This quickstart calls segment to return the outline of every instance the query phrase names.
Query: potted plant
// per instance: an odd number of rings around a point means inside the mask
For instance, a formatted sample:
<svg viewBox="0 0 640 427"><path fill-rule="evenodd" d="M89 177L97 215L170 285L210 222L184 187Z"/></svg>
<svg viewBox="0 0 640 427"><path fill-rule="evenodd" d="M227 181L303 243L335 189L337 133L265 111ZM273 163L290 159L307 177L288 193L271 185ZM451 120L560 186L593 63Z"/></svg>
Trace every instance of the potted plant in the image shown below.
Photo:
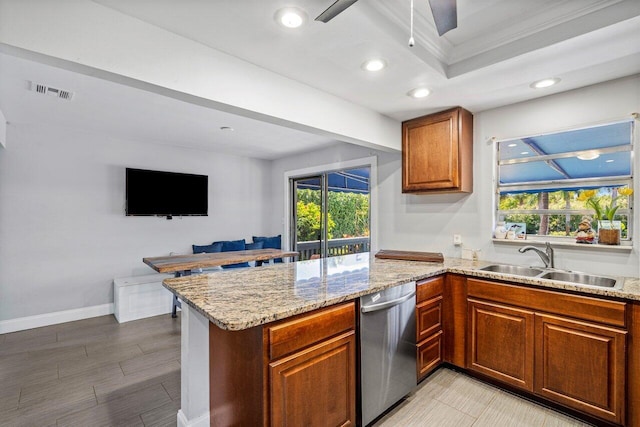
<svg viewBox="0 0 640 427"><path fill-rule="evenodd" d="M622 197L627 197L633 194L633 190L625 187L618 190L618 196L611 198L610 203L605 205L602 196L597 197L597 190L583 190L577 199L584 201L586 206L594 210L595 217L598 222L598 242L602 244L615 245L620 245L621 225L621 221L614 221L615 215L620 206L615 203Z"/></svg>

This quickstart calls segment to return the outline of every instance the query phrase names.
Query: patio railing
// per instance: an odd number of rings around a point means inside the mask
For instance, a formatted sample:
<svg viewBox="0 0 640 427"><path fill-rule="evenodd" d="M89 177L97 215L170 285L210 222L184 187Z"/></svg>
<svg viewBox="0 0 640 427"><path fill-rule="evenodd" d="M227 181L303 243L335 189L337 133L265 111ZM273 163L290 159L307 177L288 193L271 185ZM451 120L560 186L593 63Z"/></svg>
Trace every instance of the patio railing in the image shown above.
<svg viewBox="0 0 640 427"><path fill-rule="evenodd" d="M346 238L332 239L328 241L328 257L364 252L368 252L370 247L370 241L369 237L355 237L353 238ZM320 255L320 243L319 239L314 241L300 242L297 243L297 250L300 254L297 260L306 260L311 259L315 254L318 258Z"/></svg>

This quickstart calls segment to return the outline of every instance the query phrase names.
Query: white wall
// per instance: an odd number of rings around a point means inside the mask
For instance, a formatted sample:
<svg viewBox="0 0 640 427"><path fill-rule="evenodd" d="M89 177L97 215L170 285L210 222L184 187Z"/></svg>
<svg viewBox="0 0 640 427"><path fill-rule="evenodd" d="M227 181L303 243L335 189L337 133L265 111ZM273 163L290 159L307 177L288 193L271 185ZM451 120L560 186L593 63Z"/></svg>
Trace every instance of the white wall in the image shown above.
<svg viewBox="0 0 640 427"><path fill-rule="evenodd" d="M59 128L9 124L8 129L9 144L0 153L0 321L33 315L112 303L112 278L153 273L142 261L142 257L167 255L171 252L190 252L192 244L209 244L215 240L249 238L254 234L266 234L270 225L263 214L269 212L270 162L222 154L110 138L103 135ZM209 175L209 216L167 219L152 217L128 217L124 216L125 166Z"/></svg>
<svg viewBox="0 0 640 427"><path fill-rule="evenodd" d="M491 137L502 138L530 135L629 117L630 113L640 111L640 77L636 76L478 113L474 117L474 190L472 194L415 195L401 194L401 153L382 153L346 145L274 161L272 176L274 189L281 191L284 171L378 154L378 207L379 247L383 249L399 249L443 252L446 256L461 257L461 249L453 246L453 233L462 234L464 247L481 249L481 259L527 264L540 264L538 257L530 252L524 255L517 252L517 246L496 245L491 241L493 224L493 144L488 141ZM633 236L637 248L630 253L595 251L576 248L557 248L556 253L556 267L610 274L635 276L639 274L638 246L640 224L637 212L633 218L636 225ZM283 230L282 213L272 219L272 228ZM636 178L636 207L640 189ZM280 195L273 197L279 204ZM639 156L635 156L637 170Z"/></svg>

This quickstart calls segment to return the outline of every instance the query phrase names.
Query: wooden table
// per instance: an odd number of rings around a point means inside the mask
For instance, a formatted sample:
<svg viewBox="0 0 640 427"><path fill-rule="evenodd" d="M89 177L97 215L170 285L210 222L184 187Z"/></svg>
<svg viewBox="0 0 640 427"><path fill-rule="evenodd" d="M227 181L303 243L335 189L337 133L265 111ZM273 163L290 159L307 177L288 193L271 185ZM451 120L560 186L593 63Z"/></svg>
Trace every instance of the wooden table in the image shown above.
<svg viewBox="0 0 640 427"><path fill-rule="evenodd" d="M277 249L256 249L252 250L236 251L210 253L204 253L189 255L183 255L159 257L149 257L143 258L143 262L158 272L163 273L174 273L175 277L191 275L191 270L205 268L221 266L252 261L267 261L271 259L290 257L298 257L298 252L285 251ZM180 302L174 294L172 317L176 317L176 309L181 306Z"/></svg>

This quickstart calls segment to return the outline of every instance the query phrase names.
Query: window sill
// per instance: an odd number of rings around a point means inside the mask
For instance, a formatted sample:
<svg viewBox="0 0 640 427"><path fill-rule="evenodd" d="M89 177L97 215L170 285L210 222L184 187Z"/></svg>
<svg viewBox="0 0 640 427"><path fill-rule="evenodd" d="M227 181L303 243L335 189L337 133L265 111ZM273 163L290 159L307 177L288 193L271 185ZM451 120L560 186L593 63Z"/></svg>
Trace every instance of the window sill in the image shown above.
<svg viewBox="0 0 640 427"><path fill-rule="evenodd" d="M550 238L532 238L524 240L512 240L491 238L493 242L498 244L515 245L522 246L527 245L540 246L544 246L547 241L551 243L555 247L582 249L600 251L623 252L631 252L633 249L631 242L625 242L620 245L585 244L582 244L569 241Z"/></svg>

